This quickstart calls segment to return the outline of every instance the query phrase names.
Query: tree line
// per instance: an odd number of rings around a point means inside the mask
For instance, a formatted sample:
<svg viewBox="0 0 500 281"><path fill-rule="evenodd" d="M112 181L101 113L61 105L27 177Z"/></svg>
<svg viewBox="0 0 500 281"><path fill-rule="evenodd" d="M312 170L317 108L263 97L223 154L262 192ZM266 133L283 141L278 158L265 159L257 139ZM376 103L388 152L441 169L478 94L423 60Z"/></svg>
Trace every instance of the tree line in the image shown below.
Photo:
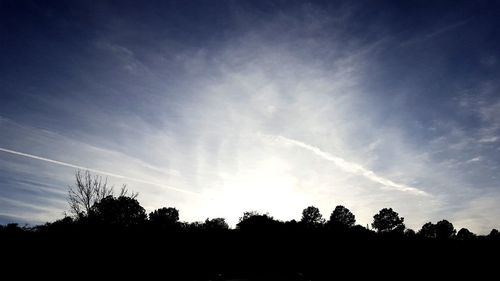
<svg viewBox="0 0 500 281"><path fill-rule="evenodd" d="M356 217L349 209L342 205L336 206L327 221L317 207L311 206L304 209L300 220L282 221L275 219L270 214L253 211L246 212L240 217L235 229L230 229L224 218L209 218L201 222L179 222L179 212L176 208L170 207L159 208L147 214L145 210L137 200L138 193L129 192L126 186L122 187L117 194L102 176L93 175L88 171L77 171L75 175L75 185L69 189L68 199L71 215L56 221L33 227L21 227L17 224L11 224L0 226L0 234L11 234L67 231L77 229L89 229L145 231L162 233L167 232L198 232L203 231L217 233L226 231L263 232L328 232L346 236L351 235L355 237L369 237L378 236L394 238L413 239L457 240L466 241L479 239L500 240L499 230L493 229L487 236L478 236L464 227L457 231L451 222L442 220L435 223L429 222L423 225L417 232L404 226L404 218L391 208L383 208L373 216L372 230L356 224Z"/></svg>
<svg viewBox="0 0 500 281"><path fill-rule="evenodd" d="M374 215L370 228L357 224L355 215L345 206L336 206L329 216L323 217L318 208L311 206L304 209L299 220L280 221L269 214L252 211L244 212L233 230L223 218L209 218L199 222L183 222L179 220L179 210L172 207L163 207L147 213L137 200L137 193L130 192L125 185L117 191L102 178L80 170L76 175L76 184L70 188L68 196L70 214L56 221L32 227L21 227L15 224L0 226L0 245L5 269L15 268L20 265L34 273L46 272L50 274L65 272L59 269L70 270L67 276L83 276L95 278L101 270L114 279L138 274L142 280L147 278L144 274L169 280L187 280L191 281L226 280L290 280L299 281L334 280L346 273L353 277L405 277L395 272L411 272L412 277L428 278L431 271L444 273L461 272L466 268L476 275L482 272L492 273L496 268L496 260L500 247L500 234L495 230L484 236L476 235L465 229L456 230L450 222L443 220L436 223L426 223L416 232L405 227L404 218L391 208L384 208Z"/></svg>

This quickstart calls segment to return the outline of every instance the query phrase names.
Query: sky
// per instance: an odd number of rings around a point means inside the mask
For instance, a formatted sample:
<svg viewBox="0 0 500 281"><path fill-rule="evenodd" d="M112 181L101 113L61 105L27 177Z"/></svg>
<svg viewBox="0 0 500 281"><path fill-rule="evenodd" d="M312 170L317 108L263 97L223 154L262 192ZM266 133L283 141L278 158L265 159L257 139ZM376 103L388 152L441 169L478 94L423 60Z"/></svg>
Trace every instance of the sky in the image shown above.
<svg viewBox="0 0 500 281"><path fill-rule="evenodd" d="M0 0L0 224L12 222L37 224L62 218L69 208L66 198L77 169L87 169L106 178L116 187L126 184L130 190L139 192L138 200L147 212L162 207L177 207L184 222L224 216L233 227L245 210L266 212L281 220L300 219L302 209L314 204L327 219L336 205L344 205L356 215L357 223L366 227L381 208L391 207L405 218L405 225L417 230L428 221L450 220L457 229L464 227L483 235L500 224L500 2L496 1L24 1Z"/></svg>

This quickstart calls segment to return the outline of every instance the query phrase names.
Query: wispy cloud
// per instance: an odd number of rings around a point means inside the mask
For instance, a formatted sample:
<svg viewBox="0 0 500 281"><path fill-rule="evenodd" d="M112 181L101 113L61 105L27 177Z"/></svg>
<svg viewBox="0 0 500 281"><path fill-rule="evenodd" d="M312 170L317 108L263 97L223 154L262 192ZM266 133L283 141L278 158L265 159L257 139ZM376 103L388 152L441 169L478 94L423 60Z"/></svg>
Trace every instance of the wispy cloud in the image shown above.
<svg viewBox="0 0 500 281"><path fill-rule="evenodd" d="M478 162L482 160L482 158L478 156L479 157L475 157L470 159L465 162L468 163Z"/></svg>
<svg viewBox="0 0 500 281"><path fill-rule="evenodd" d="M469 19L465 19L467 20L464 20L449 24L445 26L441 27L438 28L422 36L418 36L412 39L405 41L400 44L402 46L412 45L414 44L423 42L432 39L445 33L453 30L466 24L471 20Z"/></svg>
<svg viewBox="0 0 500 281"><path fill-rule="evenodd" d="M121 179L130 180L135 182L147 184L169 189L179 192L195 195L201 195L199 193L170 186L159 183L133 177L130 177L113 173L82 166L60 161L55 160L35 155L21 152L3 148L0 148L0 151L12 154L29 158L43 161L58 165L79 169L89 170L89 171L112 177Z"/></svg>
<svg viewBox="0 0 500 281"><path fill-rule="evenodd" d="M500 138L496 136L490 136L488 137L484 137L482 138L477 142L482 143L493 143L495 142Z"/></svg>
<svg viewBox="0 0 500 281"><path fill-rule="evenodd" d="M64 213L61 206L66 204L66 202L61 200L55 200L49 199L44 202L46 204L38 204L28 201L10 198L0 197L0 202L3 208L0 211L0 223L8 223L10 222L35 224L44 223L51 220L55 217L61 217Z"/></svg>
<svg viewBox="0 0 500 281"><path fill-rule="evenodd" d="M282 136L278 136L274 138L279 142L289 145L292 145L306 149L321 157L326 160L333 162L337 166L346 172L362 176L374 182L381 184L386 187L405 192L408 192L416 195L425 196L429 196L430 194L417 188L397 183L391 180L384 177L378 175L374 172L366 168L359 164L347 161L342 158L323 151L319 148L296 140L290 139Z"/></svg>
<svg viewBox="0 0 500 281"><path fill-rule="evenodd" d="M108 42L100 41L96 43L96 47L102 50L107 51L112 54L114 58L118 60L123 68L127 71L133 74L144 74L151 75L152 73L148 67L139 60L137 58L133 51L126 47L114 44Z"/></svg>

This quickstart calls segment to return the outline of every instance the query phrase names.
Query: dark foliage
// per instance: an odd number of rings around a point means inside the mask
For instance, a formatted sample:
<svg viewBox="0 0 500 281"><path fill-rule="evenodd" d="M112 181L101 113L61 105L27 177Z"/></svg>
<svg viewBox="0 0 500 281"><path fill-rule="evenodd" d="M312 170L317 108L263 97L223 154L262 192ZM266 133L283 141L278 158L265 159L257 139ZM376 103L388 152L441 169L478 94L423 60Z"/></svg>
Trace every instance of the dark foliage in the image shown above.
<svg viewBox="0 0 500 281"><path fill-rule="evenodd" d="M333 228L336 229L349 228L354 226L356 221L354 215L350 210L343 206L340 205L335 208L330 217L330 220L328 221L328 225Z"/></svg>
<svg viewBox="0 0 500 281"><path fill-rule="evenodd" d="M212 231L218 231L227 230L229 229L229 225L226 222L224 218L217 218L209 219L207 218L204 223L203 225L203 229L205 230Z"/></svg>
<svg viewBox="0 0 500 281"><path fill-rule="evenodd" d="M438 222L437 222L435 226L436 238L439 239L450 239L454 237L456 232L455 228L454 228L453 224L446 220L442 220Z"/></svg>
<svg viewBox="0 0 500 281"><path fill-rule="evenodd" d="M322 215L319 210L319 209L313 206L309 206L303 210L302 215L301 222L304 226L312 228L316 228L324 224L325 220L323 219Z"/></svg>
<svg viewBox="0 0 500 281"><path fill-rule="evenodd" d="M88 217L90 221L107 226L126 228L139 226L145 224L147 217L144 209L135 198L124 196L115 197L110 195L95 204L91 209L90 215Z"/></svg>
<svg viewBox="0 0 500 281"><path fill-rule="evenodd" d="M169 208L165 207L155 210L149 214L149 222L152 227L158 230L178 229L180 228L179 219L179 213L176 208L168 207Z"/></svg>
<svg viewBox="0 0 500 281"><path fill-rule="evenodd" d="M488 238L493 239L500 239L500 232L496 229L492 229L488 236Z"/></svg>
<svg viewBox="0 0 500 281"><path fill-rule="evenodd" d="M453 224L446 220L442 220L434 224L430 222L424 224L418 234L423 238L430 239L450 239L454 238L456 231L453 225Z"/></svg>
<svg viewBox="0 0 500 281"><path fill-rule="evenodd" d="M241 218L240 216L239 222L236 226L237 229L245 231L274 231L280 228L281 222L274 220L274 218L266 213L267 214L261 214L252 210L251 212L245 212Z"/></svg>
<svg viewBox="0 0 500 281"><path fill-rule="evenodd" d="M476 239L476 235L468 230L469 229L463 228L459 230L456 236L458 240L464 241Z"/></svg>
<svg viewBox="0 0 500 281"><path fill-rule="evenodd" d="M437 238L436 237L436 227L433 223L429 222L428 222L424 224L418 234L424 238L431 239Z"/></svg>
<svg viewBox="0 0 500 281"><path fill-rule="evenodd" d="M405 237L413 239L416 237L416 234L414 230L412 229L405 229L404 233Z"/></svg>
<svg viewBox="0 0 500 281"><path fill-rule="evenodd" d="M384 233L393 232L398 232L403 233L405 228L404 221L403 217L400 218L398 213L391 208L383 208L378 214L374 215L374 220L371 227L375 228L378 232Z"/></svg>

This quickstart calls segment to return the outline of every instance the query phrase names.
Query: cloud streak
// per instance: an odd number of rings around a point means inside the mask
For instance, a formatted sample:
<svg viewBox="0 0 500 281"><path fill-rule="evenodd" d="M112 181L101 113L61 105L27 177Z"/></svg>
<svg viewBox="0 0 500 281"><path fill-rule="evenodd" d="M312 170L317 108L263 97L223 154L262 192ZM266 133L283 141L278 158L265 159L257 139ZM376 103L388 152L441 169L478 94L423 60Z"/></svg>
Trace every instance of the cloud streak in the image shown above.
<svg viewBox="0 0 500 281"><path fill-rule="evenodd" d="M169 189L175 191L184 193L192 195L202 195L199 193L190 191L178 188L147 180L121 175L87 167L82 166L60 161L55 160L31 154L21 152L3 148L0 147L0 151L11 154L16 155L47 162L54 164L73 168L86 170L108 176L121 179L130 180L135 182L147 184Z"/></svg>
<svg viewBox="0 0 500 281"><path fill-rule="evenodd" d="M312 152L316 155L324 159L333 163L344 171L353 174L362 176L374 182L381 184L386 187L396 190L411 193L415 195L424 196L430 196L430 194L417 188L397 183L391 180L384 177L378 175L374 172L366 168L359 164L347 161L342 158L323 151L317 147L295 140L291 139L281 136L276 136L275 140L286 145L291 145L299 147L307 150Z"/></svg>

